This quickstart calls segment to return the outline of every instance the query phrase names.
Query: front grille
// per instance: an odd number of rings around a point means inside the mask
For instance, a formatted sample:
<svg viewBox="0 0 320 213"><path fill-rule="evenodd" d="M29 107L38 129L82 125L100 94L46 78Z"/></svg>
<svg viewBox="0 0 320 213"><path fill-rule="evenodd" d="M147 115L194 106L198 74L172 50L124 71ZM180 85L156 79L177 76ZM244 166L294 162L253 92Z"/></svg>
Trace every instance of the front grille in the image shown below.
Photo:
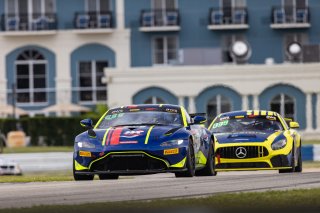
<svg viewBox="0 0 320 213"><path fill-rule="evenodd" d="M233 146L231 147L224 147L220 148L217 150L217 154L220 155L220 158L239 159L256 158L268 156L268 151L265 147L261 146ZM243 148L246 150L246 154L245 156L241 155L239 158L236 154L237 150L241 149L239 148Z"/></svg>
<svg viewBox="0 0 320 213"><path fill-rule="evenodd" d="M117 171L149 171L147 170L156 171L160 171L168 169L166 165L163 161L152 158L144 154L114 154L94 163L91 167L91 171L112 171L110 172Z"/></svg>
<svg viewBox="0 0 320 213"><path fill-rule="evenodd" d="M247 163L224 163L218 164L216 165L216 169L233 169L250 168L270 168L269 164L264 162L251 162Z"/></svg>

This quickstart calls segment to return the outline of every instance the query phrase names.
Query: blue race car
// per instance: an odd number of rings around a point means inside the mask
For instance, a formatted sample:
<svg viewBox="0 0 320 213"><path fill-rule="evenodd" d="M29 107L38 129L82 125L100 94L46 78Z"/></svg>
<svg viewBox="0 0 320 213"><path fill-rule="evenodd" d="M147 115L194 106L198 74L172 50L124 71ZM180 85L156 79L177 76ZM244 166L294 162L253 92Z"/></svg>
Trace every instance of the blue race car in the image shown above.
<svg viewBox="0 0 320 213"><path fill-rule="evenodd" d="M81 125L89 129L75 138L74 153L73 172L75 180L93 180L94 175L98 175L100 179L118 179L119 175L127 175L150 174L166 172L174 172L176 177L191 177L195 175L206 175L211 176L216 174L214 170L214 139L212 135L203 125L206 121L205 117L197 115L189 115L183 107L172 105L164 105L133 105L110 109L100 119L97 124L93 127L92 120L86 119L81 121Z"/></svg>

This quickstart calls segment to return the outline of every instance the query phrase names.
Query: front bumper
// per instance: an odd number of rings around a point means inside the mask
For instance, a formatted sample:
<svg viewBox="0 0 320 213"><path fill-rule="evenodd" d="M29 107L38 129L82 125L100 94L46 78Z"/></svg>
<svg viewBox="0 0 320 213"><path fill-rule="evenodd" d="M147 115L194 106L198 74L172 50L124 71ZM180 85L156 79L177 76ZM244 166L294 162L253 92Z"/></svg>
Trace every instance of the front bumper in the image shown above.
<svg viewBox="0 0 320 213"><path fill-rule="evenodd" d="M169 155L155 155L154 153L161 153L163 154L164 150L152 151L131 151L133 150L125 151L111 151L106 153L102 156L98 158L94 158L84 157L79 156L79 151L75 151L75 173L78 174L141 174L147 174L168 172L185 171L186 151L184 147L180 147L178 153Z"/></svg>
<svg viewBox="0 0 320 213"><path fill-rule="evenodd" d="M236 171L259 170L272 170L287 169L292 168L291 162L290 160L292 155L291 152L292 147L287 146L283 149L279 150L272 150L270 146L259 144L253 143L251 144L247 144L221 145L216 148L216 152L215 165L216 171ZM234 151L239 147L249 147L247 157L240 159L235 156ZM224 153L219 153L220 150L232 150Z"/></svg>

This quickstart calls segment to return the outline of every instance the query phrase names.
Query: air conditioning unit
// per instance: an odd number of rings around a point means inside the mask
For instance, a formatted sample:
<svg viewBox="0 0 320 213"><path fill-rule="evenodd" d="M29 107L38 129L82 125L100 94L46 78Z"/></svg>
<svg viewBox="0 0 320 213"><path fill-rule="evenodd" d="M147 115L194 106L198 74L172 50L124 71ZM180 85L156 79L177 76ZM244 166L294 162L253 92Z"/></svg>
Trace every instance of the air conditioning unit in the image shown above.
<svg viewBox="0 0 320 213"><path fill-rule="evenodd" d="M310 44L308 45L304 45L303 48L303 62L306 63L313 63L320 62L320 45L316 44Z"/></svg>

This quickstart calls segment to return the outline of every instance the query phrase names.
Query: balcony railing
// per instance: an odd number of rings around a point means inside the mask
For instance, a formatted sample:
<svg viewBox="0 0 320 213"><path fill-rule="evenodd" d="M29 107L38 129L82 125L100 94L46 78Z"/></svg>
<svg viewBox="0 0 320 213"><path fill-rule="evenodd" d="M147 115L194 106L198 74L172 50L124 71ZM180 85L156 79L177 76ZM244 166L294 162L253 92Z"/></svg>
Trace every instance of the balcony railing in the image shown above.
<svg viewBox="0 0 320 213"><path fill-rule="evenodd" d="M180 15L179 10L175 9L175 10L141 10L140 26L144 28L161 27L179 27L180 25Z"/></svg>
<svg viewBox="0 0 320 213"><path fill-rule="evenodd" d="M241 27L239 28L248 28L247 23L248 25L248 13L247 8L233 7L231 8L214 8L210 9L209 16L209 26L212 26L212 29L220 28L220 26L222 30L225 26L226 30L228 28L232 29L233 28L237 29L240 25Z"/></svg>
<svg viewBox="0 0 320 213"><path fill-rule="evenodd" d="M35 13L33 14L3 14L1 18L1 25L2 31L32 31L51 30L56 30L57 28L57 21L56 14L49 13L43 14Z"/></svg>
<svg viewBox="0 0 320 213"><path fill-rule="evenodd" d="M79 12L75 13L74 23L74 27L77 29L109 29L113 28L113 19L112 12L108 11L102 12Z"/></svg>
<svg viewBox="0 0 320 213"><path fill-rule="evenodd" d="M272 23L271 27L276 28L291 28L310 27L310 14L309 9L308 7L304 8L282 7L273 7L272 10L272 14L271 19Z"/></svg>

